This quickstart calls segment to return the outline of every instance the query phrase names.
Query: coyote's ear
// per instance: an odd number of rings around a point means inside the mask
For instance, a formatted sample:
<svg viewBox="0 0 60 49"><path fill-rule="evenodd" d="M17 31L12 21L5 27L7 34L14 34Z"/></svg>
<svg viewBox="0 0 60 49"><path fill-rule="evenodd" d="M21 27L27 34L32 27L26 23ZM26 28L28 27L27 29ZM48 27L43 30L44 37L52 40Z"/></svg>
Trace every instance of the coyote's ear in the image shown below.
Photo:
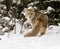
<svg viewBox="0 0 60 49"><path fill-rule="evenodd" d="M32 7L27 8L32 11L35 11L35 9L36 8Z"/></svg>
<svg viewBox="0 0 60 49"><path fill-rule="evenodd" d="M30 10L35 11L35 9L33 8Z"/></svg>
<svg viewBox="0 0 60 49"><path fill-rule="evenodd" d="M24 11L27 11L29 9L25 8L24 7Z"/></svg>

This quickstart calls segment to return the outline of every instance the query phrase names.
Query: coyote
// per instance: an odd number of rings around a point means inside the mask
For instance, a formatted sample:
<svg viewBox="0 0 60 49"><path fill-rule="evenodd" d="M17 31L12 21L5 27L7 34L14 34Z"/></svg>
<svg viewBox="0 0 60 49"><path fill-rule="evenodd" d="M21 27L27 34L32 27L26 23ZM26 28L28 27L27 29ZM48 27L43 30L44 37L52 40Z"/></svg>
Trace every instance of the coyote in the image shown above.
<svg viewBox="0 0 60 49"><path fill-rule="evenodd" d="M23 12L25 16L25 17L31 25L32 26L32 30L28 33L25 35L23 36L25 37L29 37L36 36L39 32L39 36L41 36L45 34L48 22L48 16L40 12L37 12L34 8L28 9L29 8L24 8Z"/></svg>

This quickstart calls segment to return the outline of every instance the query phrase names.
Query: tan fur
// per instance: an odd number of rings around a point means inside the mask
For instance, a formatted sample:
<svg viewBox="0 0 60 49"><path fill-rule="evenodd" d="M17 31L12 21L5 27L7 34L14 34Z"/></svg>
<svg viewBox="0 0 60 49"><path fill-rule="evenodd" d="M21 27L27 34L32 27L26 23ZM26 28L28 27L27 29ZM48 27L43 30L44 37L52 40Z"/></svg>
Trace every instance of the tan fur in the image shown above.
<svg viewBox="0 0 60 49"><path fill-rule="evenodd" d="M44 35L47 27L48 21L48 16L43 14L39 12L35 12L35 9L34 8L30 9L25 8L23 11L25 14L24 14L27 19L31 25L32 26L32 30L24 36L27 37L36 36L39 32L40 36Z"/></svg>

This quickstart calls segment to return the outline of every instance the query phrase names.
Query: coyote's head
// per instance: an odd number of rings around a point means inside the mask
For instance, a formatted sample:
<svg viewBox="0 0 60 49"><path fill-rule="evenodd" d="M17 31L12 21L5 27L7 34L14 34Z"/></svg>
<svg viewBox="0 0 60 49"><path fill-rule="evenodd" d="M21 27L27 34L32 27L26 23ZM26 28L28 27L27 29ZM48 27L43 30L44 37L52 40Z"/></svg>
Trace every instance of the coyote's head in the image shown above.
<svg viewBox="0 0 60 49"><path fill-rule="evenodd" d="M32 9L24 8L23 12L25 16L25 18L29 20L30 19L32 19L35 15L35 9L33 7Z"/></svg>

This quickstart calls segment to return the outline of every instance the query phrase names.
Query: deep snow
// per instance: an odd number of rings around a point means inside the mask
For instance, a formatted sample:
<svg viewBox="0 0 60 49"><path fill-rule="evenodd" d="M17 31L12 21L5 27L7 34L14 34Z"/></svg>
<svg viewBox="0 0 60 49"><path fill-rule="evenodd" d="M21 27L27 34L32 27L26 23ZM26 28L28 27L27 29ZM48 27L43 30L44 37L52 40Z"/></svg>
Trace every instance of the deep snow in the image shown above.
<svg viewBox="0 0 60 49"><path fill-rule="evenodd" d="M8 33L4 33L6 34L2 36L0 36L0 38L2 38L0 41L0 49L60 49L60 26L54 26L52 25L47 28L46 33L46 34L41 37L37 36L33 37L23 37L25 33L26 31L27 33L27 29L25 30L24 31L22 35L20 32L20 24L16 23L16 34L14 34L15 30L14 30L9 33L9 37L8 38ZM29 30L29 29L28 28L28 30Z"/></svg>

